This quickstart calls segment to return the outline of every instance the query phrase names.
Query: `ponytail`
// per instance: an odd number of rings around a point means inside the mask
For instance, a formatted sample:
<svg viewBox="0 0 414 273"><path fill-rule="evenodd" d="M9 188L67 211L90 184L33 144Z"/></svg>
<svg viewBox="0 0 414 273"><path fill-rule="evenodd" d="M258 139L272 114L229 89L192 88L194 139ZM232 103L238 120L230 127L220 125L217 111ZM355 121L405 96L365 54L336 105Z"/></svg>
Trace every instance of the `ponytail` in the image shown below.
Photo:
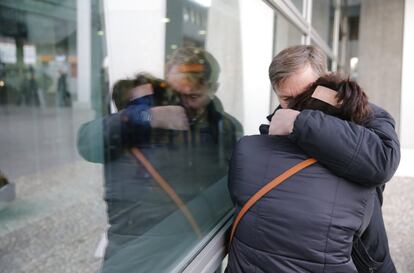
<svg viewBox="0 0 414 273"><path fill-rule="evenodd" d="M340 110L343 116L353 122L358 124L362 124L368 120L371 114L371 110L368 103L368 98L361 88L356 82L348 79L342 81L338 83L337 98L341 103Z"/></svg>

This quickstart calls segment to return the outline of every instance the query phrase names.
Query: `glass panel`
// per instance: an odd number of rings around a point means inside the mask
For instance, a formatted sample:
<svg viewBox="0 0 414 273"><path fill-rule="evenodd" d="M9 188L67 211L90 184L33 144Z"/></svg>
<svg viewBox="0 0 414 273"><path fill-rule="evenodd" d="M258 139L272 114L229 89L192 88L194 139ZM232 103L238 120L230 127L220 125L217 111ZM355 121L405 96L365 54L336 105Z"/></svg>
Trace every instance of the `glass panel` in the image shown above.
<svg viewBox="0 0 414 273"><path fill-rule="evenodd" d="M303 2L305 1L301 0L291 0L293 4L294 4L301 14L303 14Z"/></svg>
<svg viewBox="0 0 414 273"><path fill-rule="evenodd" d="M331 47L332 47L334 16L335 9L334 4L334 0L313 0L312 5L312 23L311 23L313 27L318 33L325 42Z"/></svg>
<svg viewBox="0 0 414 273"><path fill-rule="evenodd" d="M118 93L117 84L127 76L142 72L150 72L161 80L151 80L154 94L161 96L153 100L154 107L148 112L147 107L139 98L119 113L112 115L111 119L119 115L121 120L126 116L128 121L141 108L146 117L151 116L150 129L144 118L121 126L121 138L125 142L111 145L122 150L123 154L111 156L106 163L106 170L110 171L106 177L106 185L109 222L111 226L108 232L109 242L103 267L104 272L127 272L132 268L141 272L171 272L209 233L233 208L227 193L227 166L233 145L242 134L243 130L240 121L243 117L243 85L239 1L212 1L210 5L201 5L199 1L167 1L165 14L161 12L150 27L140 30L140 40L154 36L153 32L165 32L165 37L161 36L151 45L134 43L134 47L120 47L111 52L111 43L124 41L124 45L131 41L128 35L117 33L109 39L111 61L121 59L125 56L138 59L151 56L151 63L132 66L120 72L110 67L110 74L115 83L113 91ZM108 12L114 11L114 17L108 16L108 32L120 19L131 22L142 15L146 10L139 10L128 20L128 12L115 16L116 5L108 1ZM161 182L153 178L154 174L142 167L142 159L135 148L139 148L155 169L165 181ZM130 139L130 135L122 136L122 126L127 126L133 135L143 135L143 139ZM133 172L127 177L118 169L127 164ZM146 82L142 75L134 81ZM127 188L127 193L119 192L120 187ZM161 185L165 182L171 186L171 190ZM159 21L165 22L165 30L160 26ZM176 197L171 197L172 190L176 193ZM184 206L179 204L178 198L183 201ZM115 101L119 109L124 107ZM133 148L133 156L127 151ZM157 48L159 43L166 48ZM122 236L126 231L129 237ZM140 87L134 91L140 92Z"/></svg>
<svg viewBox="0 0 414 273"><path fill-rule="evenodd" d="M268 30L260 36L253 26L248 34L255 36L250 41L251 52L242 54L241 1L156 0L152 1L69 0L25 1L3 0L0 4L0 179L0 261L2 271L9 273L26 272L172 272L196 248L208 241L211 232L233 207L227 191L227 168L233 145L243 134L246 96L265 89L265 93L249 99L249 105L259 105L258 113L269 106L268 82L250 75L248 80L244 79L244 69L263 70L260 74L267 78L266 69L271 57L273 12L263 1L253 2L260 6L257 10ZM282 43L290 44L297 38L288 25L283 31L282 20L278 29L290 34ZM260 125L253 114L248 117L255 129Z"/></svg>
<svg viewBox="0 0 414 273"><path fill-rule="evenodd" d="M278 12L275 12L275 25L274 30L275 28L274 43L274 55L276 55L282 50L290 46L297 45L301 44L302 42L303 33L293 25L282 15ZM278 104L278 98L272 90L271 94L271 98L270 111L272 112Z"/></svg>
<svg viewBox="0 0 414 273"><path fill-rule="evenodd" d="M352 4L348 2L348 7L344 7L342 12L347 15L341 22L341 29L343 29L344 33L341 37L339 45L339 57L338 70L339 70L350 75L352 79L356 80L358 79L359 61L359 40L360 18L360 10L361 8L360 3L357 2Z"/></svg>
<svg viewBox="0 0 414 273"><path fill-rule="evenodd" d="M107 232L108 240L102 267L102 272L171 272L209 233L232 209L232 204L227 192L227 169L232 147L243 132L242 126L235 116L241 114L238 103L233 103L231 107L217 96L225 86L229 94L235 94L239 85L229 86L224 79L242 76L236 71L227 69L224 62L240 59L239 52L227 54L225 60L220 54L225 54L222 41L217 39L224 34L216 25L227 22L229 28L239 29L238 2L230 1L225 8L235 11L231 15L217 13L218 7L224 5L219 1L208 4L197 1L165 1L152 1L130 9L112 1L107 1L108 44L110 60L109 75L112 82L112 98L117 110L103 119L104 147L106 155L97 161L104 162L105 180L105 197L109 228ZM87 137L94 136L93 130L102 120L96 119L83 125L81 143L87 142L91 144L82 146L85 156L94 152L93 141L88 141ZM137 39L118 30L136 25ZM220 53L214 55L208 51L214 46ZM137 63L124 64L127 59L141 60ZM92 162L97 158L84 158Z"/></svg>
<svg viewBox="0 0 414 273"><path fill-rule="evenodd" d="M0 261L2 272L93 272L99 268L100 262L93 254L97 243L106 228L105 203L102 199L102 165L94 165L83 161L76 150L76 135L81 124L92 118L106 114L103 99L107 93L102 63L104 52L101 30L101 6L98 1L82 1L82 8L78 8L75 0L25 1L2 0L0 4L0 166L1 173L0 184ZM82 31L77 27L82 24Z"/></svg>
<svg viewBox="0 0 414 273"><path fill-rule="evenodd" d="M277 12L275 12L275 25L274 48L275 48L274 52L275 54L289 46L301 44L303 35L303 33L287 20L284 16Z"/></svg>
<svg viewBox="0 0 414 273"><path fill-rule="evenodd" d="M334 66L333 59L331 57L327 56L327 69L331 71L335 71L334 70L333 64ZM318 47L319 47L317 43L313 40L315 39L311 39L311 45ZM336 69L338 68L337 66ZM325 53L326 55L326 52Z"/></svg>

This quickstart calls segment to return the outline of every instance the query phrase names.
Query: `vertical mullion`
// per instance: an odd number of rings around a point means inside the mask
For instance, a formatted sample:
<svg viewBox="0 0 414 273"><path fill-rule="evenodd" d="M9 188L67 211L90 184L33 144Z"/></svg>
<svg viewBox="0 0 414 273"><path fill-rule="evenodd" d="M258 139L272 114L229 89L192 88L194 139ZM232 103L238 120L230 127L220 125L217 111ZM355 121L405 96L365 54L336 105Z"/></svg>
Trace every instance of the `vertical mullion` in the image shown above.
<svg viewBox="0 0 414 273"><path fill-rule="evenodd" d="M339 42L340 27L341 9L341 0L335 0L335 4L334 25L332 46L333 56L332 65L330 69L333 71L337 71L338 62Z"/></svg>
<svg viewBox="0 0 414 273"><path fill-rule="evenodd" d="M273 9L273 43L272 54L272 58L275 56L276 52L276 45L277 41L276 38L277 24L277 20L276 16L278 16L277 14L277 10L275 9ZM272 113L274 107L273 103L273 99L275 95L275 94L273 91L273 87L274 86L270 85L270 91L269 110L269 114ZM303 35L302 36L303 38Z"/></svg>
<svg viewBox="0 0 414 273"><path fill-rule="evenodd" d="M311 24L312 20L312 8L313 0L305 0L306 6L305 14L305 18L307 25L307 32L305 38L305 43L306 45L310 45L311 43L311 32L312 28Z"/></svg>
<svg viewBox="0 0 414 273"><path fill-rule="evenodd" d="M304 2L303 1L302 11L302 15L306 22L308 22L307 20L308 6L308 2L311 0L303 0ZM301 44L306 45L307 43L308 37L310 37L310 34L308 30L306 33L302 35Z"/></svg>

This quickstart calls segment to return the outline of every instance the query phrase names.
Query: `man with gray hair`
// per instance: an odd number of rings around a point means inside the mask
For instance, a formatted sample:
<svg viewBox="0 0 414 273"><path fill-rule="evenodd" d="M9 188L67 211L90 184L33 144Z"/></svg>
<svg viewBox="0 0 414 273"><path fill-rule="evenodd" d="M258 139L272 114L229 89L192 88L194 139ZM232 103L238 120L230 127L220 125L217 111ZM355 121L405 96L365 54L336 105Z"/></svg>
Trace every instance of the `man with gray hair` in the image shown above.
<svg viewBox="0 0 414 273"><path fill-rule="evenodd" d="M400 148L393 118L386 111L375 105L370 104L373 114L369 121L362 126L330 116L316 110L305 110L301 112L289 109L289 101L304 91L307 86L326 73L326 56L319 48L312 46L300 45L287 48L275 56L269 68L269 77L273 88L279 100L280 105L273 114L267 117L271 125L264 125L260 127L261 134L280 135L285 135L311 156L315 158L337 175L363 186L376 187L378 195L374 200L374 207L371 219L365 230L361 229L361 234L355 236L352 254L353 260L359 272L377 272L386 273L397 272L389 253L388 242L381 211L382 198L385 182L389 181L397 169L400 159Z"/></svg>

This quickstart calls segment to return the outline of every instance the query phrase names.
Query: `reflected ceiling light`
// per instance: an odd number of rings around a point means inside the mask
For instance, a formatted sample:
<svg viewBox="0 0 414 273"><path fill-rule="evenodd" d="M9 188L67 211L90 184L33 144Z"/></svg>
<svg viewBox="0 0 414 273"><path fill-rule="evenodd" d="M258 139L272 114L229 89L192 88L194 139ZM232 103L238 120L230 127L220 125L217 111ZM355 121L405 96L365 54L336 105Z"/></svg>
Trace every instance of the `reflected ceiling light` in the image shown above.
<svg viewBox="0 0 414 273"><path fill-rule="evenodd" d="M97 30L97 35L102 36L104 35L104 31L103 30L99 30L98 32Z"/></svg>
<svg viewBox="0 0 414 273"><path fill-rule="evenodd" d="M213 1L210 0L191 0L194 2L200 5L205 7L209 7L211 6L211 2Z"/></svg>
<svg viewBox="0 0 414 273"><path fill-rule="evenodd" d="M206 35L206 30L199 30L198 34L199 32L199 35Z"/></svg>
<svg viewBox="0 0 414 273"><path fill-rule="evenodd" d="M59 62L65 62L66 60L66 56L64 55L56 55L55 58L56 61Z"/></svg>
<svg viewBox="0 0 414 273"><path fill-rule="evenodd" d="M169 23L170 22L170 18L166 17L164 18L163 19L162 17L161 22L165 23Z"/></svg>
<svg viewBox="0 0 414 273"><path fill-rule="evenodd" d="M102 67L102 68L107 69L108 69L109 65L109 57L107 56L105 56L103 60Z"/></svg>
<svg viewBox="0 0 414 273"><path fill-rule="evenodd" d="M354 57L350 59L350 68L353 70L355 70L358 64L359 60L357 57Z"/></svg>
<svg viewBox="0 0 414 273"><path fill-rule="evenodd" d="M179 47L175 44L173 44L169 47L172 47L170 48L174 50L178 48Z"/></svg>
<svg viewBox="0 0 414 273"><path fill-rule="evenodd" d="M0 81L0 87L4 87L5 86L5 82L4 81Z"/></svg>

